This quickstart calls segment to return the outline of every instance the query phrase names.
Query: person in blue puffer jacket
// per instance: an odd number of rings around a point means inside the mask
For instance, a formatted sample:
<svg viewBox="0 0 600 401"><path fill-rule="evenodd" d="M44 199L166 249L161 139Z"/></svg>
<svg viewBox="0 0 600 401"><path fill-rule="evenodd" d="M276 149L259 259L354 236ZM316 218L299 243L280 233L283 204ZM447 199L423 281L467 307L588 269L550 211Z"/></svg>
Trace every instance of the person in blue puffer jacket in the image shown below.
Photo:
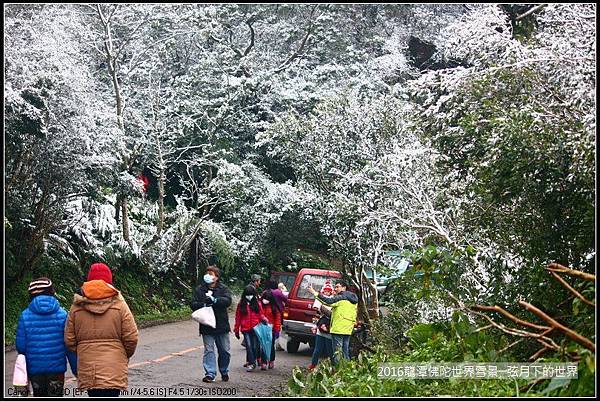
<svg viewBox="0 0 600 401"><path fill-rule="evenodd" d="M59 305L51 280L45 277L40 277L29 284L30 304L21 314L18 321L16 341L16 348L18 353L25 355L26 359L28 378L32 385L34 396L63 396L64 382L64 375L67 369L66 363L68 359L73 375L77 376L77 364L76 355L68 350L64 342L64 331L68 313Z"/></svg>

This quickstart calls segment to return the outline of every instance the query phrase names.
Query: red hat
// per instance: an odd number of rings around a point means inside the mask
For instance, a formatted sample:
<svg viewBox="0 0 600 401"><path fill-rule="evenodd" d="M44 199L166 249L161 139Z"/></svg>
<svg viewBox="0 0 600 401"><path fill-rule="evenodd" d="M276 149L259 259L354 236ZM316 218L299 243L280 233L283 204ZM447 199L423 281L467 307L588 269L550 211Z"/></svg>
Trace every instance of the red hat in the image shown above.
<svg viewBox="0 0 600 401"><path fill-rule="evenodd" d="M97 280L102 280L109 284L112 284L112 273L110 269L106 264L102 263L93 263L90 268L87 279L88 281Z"/></svg>
<svg viewBox="0 0 600 401"><path fill-rule="evenodd" d="M331 279L327 279L324 284L324 285L321 289L320 293L326 296L331 295L334 293L334 289L331 283Z"/></svg>

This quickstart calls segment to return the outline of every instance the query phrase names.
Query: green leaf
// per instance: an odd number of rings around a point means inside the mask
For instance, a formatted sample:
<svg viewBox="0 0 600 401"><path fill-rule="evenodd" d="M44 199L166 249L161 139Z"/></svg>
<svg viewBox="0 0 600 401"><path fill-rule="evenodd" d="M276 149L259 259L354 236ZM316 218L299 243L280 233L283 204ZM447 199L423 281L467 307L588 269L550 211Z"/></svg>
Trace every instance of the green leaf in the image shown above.
<svg viewBox="0 0 600 401"><path fill-rule="evenodd" d="M298 379L296 374L293 374L293 378L295 383L301 388L305 388L305 384L300 380Z"/></svg>
<svg viewBox="0 0 600 401"><path fill-rule="evenodd" d="M562 378L556 377L551 380L551 381L547 388L542 391L542 394L546 394L559 388L565 387L566 386L570 383L571 379L569 378Z"/></svg>
<svg viewBox="0 0 600 401"><path fill-rule="evenodd" d="M474 256L476 255L476 251L475 250L471 245L467 245L466 249L465 250L468 256Z"/></svg>

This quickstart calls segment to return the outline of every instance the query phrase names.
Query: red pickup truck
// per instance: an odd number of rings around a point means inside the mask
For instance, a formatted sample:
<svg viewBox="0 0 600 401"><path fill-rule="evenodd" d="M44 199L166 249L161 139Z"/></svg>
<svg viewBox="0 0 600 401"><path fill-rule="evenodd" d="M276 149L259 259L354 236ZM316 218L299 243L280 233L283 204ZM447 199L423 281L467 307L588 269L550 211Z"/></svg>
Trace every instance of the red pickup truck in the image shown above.
<svg viewBox="0 0 600 401"><path fill-rule="evenodd" d="M328 279L334 281L343 277L339 271L307 268L303 268L298 273L291 288L289 288L288 301L284 310L283 317L284 319L282 329L288 339L287 344L287 352L292 353L297 352L301 343L308 343L311 347L314 346L314 335L311 330L314 327L313 318L318 313L312 306L314 302L314 296L307 290L311 285L316 291L320 290Z"/></svg>

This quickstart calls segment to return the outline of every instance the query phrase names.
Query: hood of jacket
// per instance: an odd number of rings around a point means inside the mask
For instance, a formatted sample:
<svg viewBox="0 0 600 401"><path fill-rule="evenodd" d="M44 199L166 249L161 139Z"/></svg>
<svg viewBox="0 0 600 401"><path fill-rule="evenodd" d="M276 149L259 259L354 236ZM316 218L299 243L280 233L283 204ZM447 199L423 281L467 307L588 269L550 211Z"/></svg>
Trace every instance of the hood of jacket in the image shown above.
<svg viewBox="0 0 600 401"><path fill-rule="evenodd" d="M342 295L345 300L347 300L353 304L357 304L358 302L358 296L354 293L350 291L345 291L340 294L341 295Z"/></svg>
<svg viewBox="0 0 600 401"><path fill-rule="evenodd" d="M36 314L41 315L47 315L52 314L58 311L60 307L58 301L54 296L48 295L38 295L33 299L28 307L30 311Z"/></svg>
<svg viewBox="0 0 600 401"><path fill-rule="evenodd" d="M111 285L101 280L93 280L84 283L81 289L82 295L76 293L74 296L74 304L92 313L99 314L103 314L110 308L113 303L122 298L121 293Z"/></svg>

